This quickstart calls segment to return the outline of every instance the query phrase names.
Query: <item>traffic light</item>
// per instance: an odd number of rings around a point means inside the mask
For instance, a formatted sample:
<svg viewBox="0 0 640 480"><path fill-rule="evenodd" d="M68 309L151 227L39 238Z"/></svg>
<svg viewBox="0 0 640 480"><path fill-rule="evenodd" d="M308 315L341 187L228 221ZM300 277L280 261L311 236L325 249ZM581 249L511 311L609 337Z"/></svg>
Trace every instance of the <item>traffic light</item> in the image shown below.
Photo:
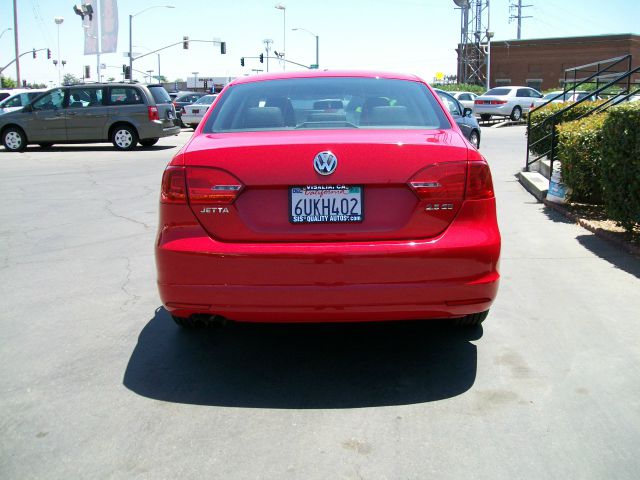
<svg viewBox="0 0 640 480"><path fill-rule="evenodd" d="M90 78L90 67L89 65L85 65L84 68L84 77L86 78Z"/></svg>
<svg viewBox="0 0 640 480"><path fill-rule="evenodd" d="M226 54L226 42L221 42L220 47L220 53L222 54Z"/></svg>
<svg viewBox="0 0 640 480"><path fill-rule="evenodd" d="M36 51L34 48L32 51L32 55L34 59L35 59L37 55L36 56Z"/></svg>
<svg viewBox="0 0 640 480"><path fill-rule="evenodd" d="M131 79L131 71L129 66L127 65L123 65L123 71L125 79Z"/></svg>
<svg viewBox="0 0 640 480"><path fill-rule="evenodd" d="M183 36L183 49L189 49L189 37L187 36Z"/></svg>
<svg viewBox="0 0 640 480"><path fill-rule="evenodd" d="M264 55L262 52L259 56L259 59L260 63L264 63Z"/></svg>
<svg viewBox="0 0 640 480"><path fill-rule="evenodd" d="M203 82L203 87L206 89L208 86L208 82L209 81L205 80Z"/></svg>
<svg viewBox="0 0 640 480"><path fill-rule="evenodd" d="M241 66L244 67L245 65L245 61L244 57L241 57L240 62Z"/></svg>
<svg viewBox="0 0 640 480"><path fill-rule="evenodd" d="M51 50L49 49L47 49L47 59L51 59L52 53L51 55Z"/></svg>

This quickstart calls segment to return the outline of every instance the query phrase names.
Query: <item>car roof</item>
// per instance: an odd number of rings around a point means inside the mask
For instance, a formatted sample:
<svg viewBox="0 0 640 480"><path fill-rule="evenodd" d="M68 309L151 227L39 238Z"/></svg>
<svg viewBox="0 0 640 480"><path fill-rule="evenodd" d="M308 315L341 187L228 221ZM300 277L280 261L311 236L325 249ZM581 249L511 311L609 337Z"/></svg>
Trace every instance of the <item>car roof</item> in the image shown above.
<svg viewBox="0 0 640 480"><path fill-rule="evenodd" d="M416 81L423 82L420 78L415 75L376 71L342 70L306 70L302 71L267 73L237 78L229 84L234 85L264 81L300 78L320 78L343 77L366 78L377 78L394 79Z"/></svg>

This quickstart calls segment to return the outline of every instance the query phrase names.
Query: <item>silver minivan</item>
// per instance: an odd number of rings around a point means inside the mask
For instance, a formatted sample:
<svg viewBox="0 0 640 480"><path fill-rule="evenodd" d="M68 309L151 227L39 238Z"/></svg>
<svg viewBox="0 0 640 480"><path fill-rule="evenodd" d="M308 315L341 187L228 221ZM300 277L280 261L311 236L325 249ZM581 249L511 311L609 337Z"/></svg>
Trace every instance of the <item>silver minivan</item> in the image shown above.
<svg viewBox="0 0 640 480"><path fill-rule="evenodd" d="M66 86L49 90L33 100L22 109L0 116L0 136L6 149L15 152L24 150L28 144L38 144L45 149L56 143L89 143L111 141L117 150L132 150L138 142L144 147L151 147L162 137L179 134L181 128L174 126L175 111L167 91L160 85L146 85L123 83L89 84Z"/></svg>

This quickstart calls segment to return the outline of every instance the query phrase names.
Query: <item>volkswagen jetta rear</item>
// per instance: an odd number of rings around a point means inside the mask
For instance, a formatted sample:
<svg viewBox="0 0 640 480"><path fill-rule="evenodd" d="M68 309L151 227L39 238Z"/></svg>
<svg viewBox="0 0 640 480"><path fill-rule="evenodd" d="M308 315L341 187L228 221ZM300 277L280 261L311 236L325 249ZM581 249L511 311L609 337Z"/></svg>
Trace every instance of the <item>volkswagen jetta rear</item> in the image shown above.
<svg viewBox="0 0 640 480"><path fill-rule="evenodd" d="M496 218L494 193L488 163L466 140L430 88L415 76L345 72L303 72L245 78L229 84L186 146L173 159L163 175L156 254L159 292L164 305L180 325L193 326L195 318L220 317L240 321L271 322L314 322L454 318L469 324L480 324L498 292L500 239Z"/></svg>

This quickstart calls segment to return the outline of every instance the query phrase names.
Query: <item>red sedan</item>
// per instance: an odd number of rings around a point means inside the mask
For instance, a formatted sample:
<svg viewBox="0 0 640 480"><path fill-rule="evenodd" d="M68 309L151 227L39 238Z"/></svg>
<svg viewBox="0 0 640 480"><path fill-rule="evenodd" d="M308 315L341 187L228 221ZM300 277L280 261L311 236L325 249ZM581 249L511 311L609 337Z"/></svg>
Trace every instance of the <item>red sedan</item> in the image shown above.
<svg viewBox="0 0 640 480"><path fill-rule="evenodd" d="M498 290L500 242L491 174L485 158L466 140L431 88L418 77L374 72L325 72L312 71L260 75L238 79L225 88L188 143L171 161L162 178L159 228L156 245L158 285L162 302L178 324L190 328L218 318L251 322L327 322L451 318L464 325L479 325L485 318Z"/></svg>

